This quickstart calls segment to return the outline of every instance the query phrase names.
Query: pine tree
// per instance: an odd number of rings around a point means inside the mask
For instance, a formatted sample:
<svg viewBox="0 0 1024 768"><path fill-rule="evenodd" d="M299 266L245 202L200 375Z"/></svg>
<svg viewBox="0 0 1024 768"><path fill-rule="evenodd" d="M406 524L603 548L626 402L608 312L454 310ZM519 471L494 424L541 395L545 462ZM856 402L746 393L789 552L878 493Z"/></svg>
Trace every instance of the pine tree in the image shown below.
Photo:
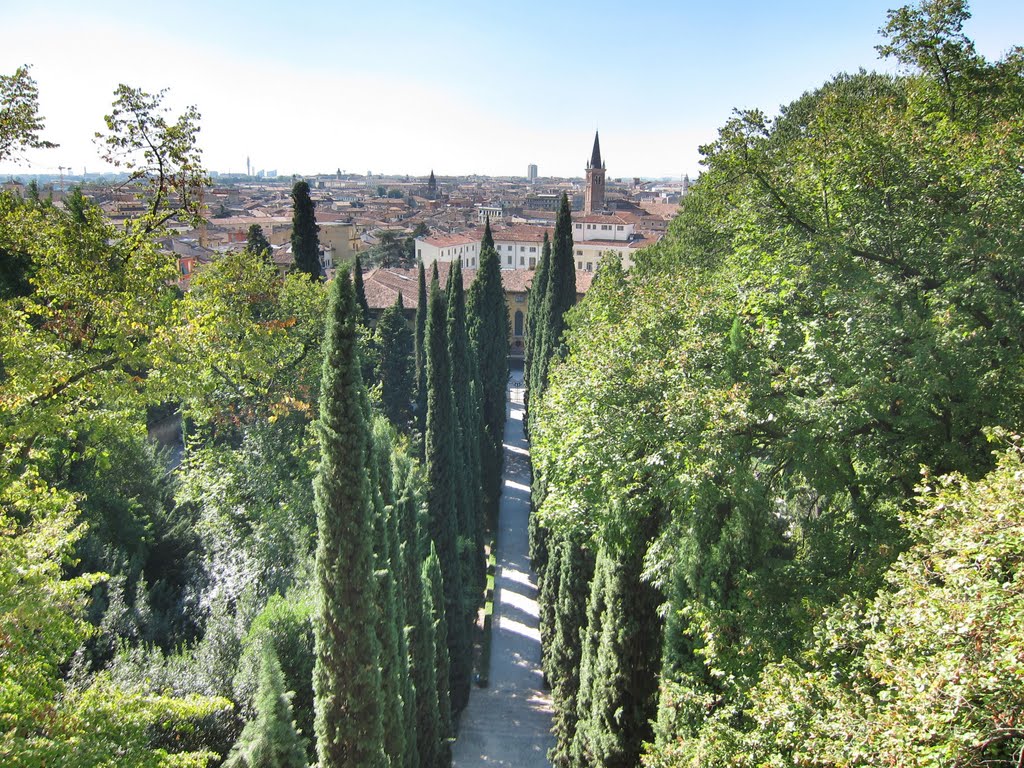
<svg viewBox="0 0 1024 768"><path fill-rule="evenodd" d="M524 371L524 428L528 429L528 422L533 362L539 350L538 339L544 324L543 317L543 307L546 295L551 256L551 243L545 230L540 261L530 286L527 304L527 314L525 328Z"/></svg>
<svg viewBox="0 0 1024 768"><path fill-rule="evenodd" d="M549 759L555 768L565 768L571 765L570 748L576 731L577 719L577 702L580 683L580 668L582 657L582 633L586 628L587 595L594 568L593 555L578 533L570 532L565 537L560 561L561 571L555 616L554 634L548 656L549 676L552 681L553 717L552 730L556 738L556 745L549 753Z"/></svg>
<svg viewBox="0 0 1024 768"><path fill-rule="evenodd" d="M451 365L446 334L446 311L443 297L439 289L436 268L431 282L426 332L427 356L426 360L428 401L425 451L428 485L429 533L438 555L444 586L444 607L448 631L447 648L450 665L449 686L452 708L457 711L462 709L468 699L472 663L469 627L466 613L458 543L458 503L460 466L456 442L456 416L453 402Z"/></svg>
<svg viewBox="0 0 1024 768"><path fill-rule="evenodd" d="M353 270L353 275L354 287L357 305L360 311L360 322L365 326L369 327L370 317L370 312L365 292L360 256L356 253Z"/></svg>
<svg viewBox="0 0 1024 768"><path fill-rule="evenodd" d="M349 275L343 272L332 283L326 330L318 428L322 456L313 487L317 524L316 579L320 591L318 617L316 622L314 682L317 750L321 768L340 766L384 766L381 688L378 642L374 631L376 615L373 563L373 503L368 469L372 460L365 404L366 396L358 367L355 296Z"/></svg>
<svg viewBox="0 0 1024 768"><path fill-rule="evenodd" d="M416 416L417 430L422 439L425 433L426 425L427 400L425 332L428 309L428 298L424 266L420 260L418 266L418 282L417 305L415 321L415 347L416 403Z"/></svg>
<svg viewBox="0 0 1024 768"><path fill-rule="evenodd" d="M381 387L381 404L384 414L397 429L405 430L409 429L414 391L414 336L405 319L403 295L399 293L395 303L382 313L375 330L376 343L380 356L379 378Z"/></svg>
<svg viewBox="0 0 1024 768"><path fill-rule="evenodd" d="M225 768L305 768L307 764L305 739L295 726L291 701L291 694L284 691L284 677L272 643L264 642L262 650L259 685L255 703L256 717L247 723L224 764Z"/></svg>
<svg viewBox="0 0 1024 768"><path fill-rule="evenodd" d="M253 224L248 228L246 249L254 255L260 256L269 263L271 259L272 252L272 248L263 231L259 224Z"/></svg>
<svg viewBox="0 0 1024 768"><path fill-rule="evenodd" d="M479 476L479 443L473 396L471 359L461 263L455 260L450 271L446 290L447 306L447 331L452 370L452 386L456 419L457 448L461 470L457 479L460 487L457 499L459 507L459 529L463 583L466 590L467 619L472 622L472 609L480 598L483 590L478 590L480 573L484 569L482 539L478 531L480 499L482 494ZM472 624L468 631L472 634Z"/></svg>
<svg viewBox="0 0 1024 768"><path fill-rule="evenodd" d="M294 261L293 270L306 273L314 280L321 280L321 267L319 253L318 225L316 223L314 210L315 204L310 195L308 183L304 181L297 181L292 189L293 209L291 243Z"/></svg>
<svg viewBox="0 0 1024 768"><path fill-rule="evenodd" d="M451 751L450 740L453 734L450 698L447 681L451 677L446 612L443 606L447 598L440 559L433 543L430 544L430 551L422 569L424 611L425 615L431 618L435 645L435 674L437 698L436 705L438 736L433 766L437 768L445 768L451 764Z"/></svg>
<svg viewBox="0 0 1024 768"><path fill-rule="evenodd" d="M479 372L482 431L480 447L482 485L486 518L491 526L496 524L500 497L503 454L503 438L506 404L506 389L508 382L508 351L509 327L508 310L502 284L499 258L494 248L486 245L482 248L480 266L471 288L468 311L472 345Z"/></svg>

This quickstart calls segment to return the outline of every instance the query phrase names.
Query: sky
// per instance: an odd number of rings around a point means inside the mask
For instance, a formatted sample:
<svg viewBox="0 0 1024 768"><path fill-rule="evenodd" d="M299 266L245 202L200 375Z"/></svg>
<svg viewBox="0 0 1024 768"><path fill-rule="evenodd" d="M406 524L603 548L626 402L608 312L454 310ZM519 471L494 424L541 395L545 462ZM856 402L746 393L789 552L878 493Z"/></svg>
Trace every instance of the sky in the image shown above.
<svg viewBox="0 0 1024 768"><path fill-rule="evenodd" d="M759 108L770 114L839 73L864 69L896 72L895 63L877 58L878 30L900 0L691 0L462 2L309 0L299 3L178 0L172 3L48 0L44 3L0 0L0 74L29 63L39 88L45 138L61 147L27 154L20 165L0 163L0 178L21 173L57 173L58 165L91 172L104 170L92 137L101 128L119 82L153 92L168 88L165 103L174 111L195 104L202 116L199 142L207 169L220 172L245 172L247 156L253 168L303 175L340 170L354 173L525 176L529 163L537 163L540 176L582 176L597 129L610 178L696 176L700 169L699 146L713 140L734 109ZM996 59L1024 40L1024 1L974 0L965 30L985 57Z"/></svg>

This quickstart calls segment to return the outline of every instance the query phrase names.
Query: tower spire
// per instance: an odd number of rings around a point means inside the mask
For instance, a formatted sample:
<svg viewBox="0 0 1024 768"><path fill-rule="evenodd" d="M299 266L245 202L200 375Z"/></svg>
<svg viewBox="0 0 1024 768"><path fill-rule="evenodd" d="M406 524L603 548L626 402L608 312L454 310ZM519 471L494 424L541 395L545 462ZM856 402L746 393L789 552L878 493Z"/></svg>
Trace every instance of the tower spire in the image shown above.
<svg viewBox="0 0 1024 768"><path fill-rule="evenodd" d="M599 142L599 135L597 131L595 131L595 136L591 159L588 168L601 168L602 166L601 156Z"/></svg>

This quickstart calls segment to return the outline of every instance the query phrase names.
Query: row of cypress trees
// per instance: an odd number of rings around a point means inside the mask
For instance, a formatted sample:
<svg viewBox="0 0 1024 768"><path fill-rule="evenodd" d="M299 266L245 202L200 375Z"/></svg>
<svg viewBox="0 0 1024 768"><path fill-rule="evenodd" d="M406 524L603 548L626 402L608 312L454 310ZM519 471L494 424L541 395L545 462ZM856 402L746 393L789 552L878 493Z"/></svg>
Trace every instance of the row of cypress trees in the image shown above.
<svg viewBox="0 0 1024 768"><path fill-rule="evenodd" d="M530 398L539 399L546 387L551 360L565 354L561 339L565 326L565 314L576 302L576 276L573 249L571 210L567 195L563 192L556 220L553 244L548 241L546 234L539 263L529 292L525 342L524 401L528 415Z"/></svg>
<svg viewBox="0 0 1024 768"><path fill-rule="evenodd" d="M360 281L340 272L331 288L318 426L322 459L314 486L318 529L316 572L319 596L315 633L315 734L319 765L398 766L433 768L450 764L454 716L467 705L472 667L472 628L485 577L483 546L488 515L496 511L499 497L507 367L508 319L498 260L488 226L478 276L466 301L461 266L455 262L442 292L435 265L428 292L422 264L415 336L404 324L402 297L381 317L374 338L384 415L374 418L364 380L367 314ZM412 413L421 431L422 467L393 447L398 437L393 425L406 426Z"/></svg>
<svg viewBox="0 0 1024 768"><path fill-rule="evenodd" d="M530 518L531 558L540 583L540 621L544 675L552 691L555 744L548 757L556 768L636 765L643 743L653 737L651 726L659 660L658 595L641 579L643 547L636 542L620 542L595 553L579 530L553 531L537 526L535 515ZM562 337L566 324L566 314L576 301L571 212L567 196L562 196L552 243L545 240L540 262L530 289L526 332L525 395L527 410L544 395L553 363L566 354ZM533 502L535 510L543 501L546 489L542 477L534 477Z"/></svg>
<svg viewBox="0 0 1024 768"><path fill-rule="evenodd" d="M320 766L377 766L438 768L450 764L451 723L448 686L447 612L442 602L447 591L437 551L426 535L429 526L422 513L422 479L413 461L393 448L397 433L381 416L374 419L360 369L358 320L361 315L349 274L340 272L333 284L324 347L323 378L318 426L322 456L314 487L318 529L316 576L319 596L315 629L315 737Z"/></svg>

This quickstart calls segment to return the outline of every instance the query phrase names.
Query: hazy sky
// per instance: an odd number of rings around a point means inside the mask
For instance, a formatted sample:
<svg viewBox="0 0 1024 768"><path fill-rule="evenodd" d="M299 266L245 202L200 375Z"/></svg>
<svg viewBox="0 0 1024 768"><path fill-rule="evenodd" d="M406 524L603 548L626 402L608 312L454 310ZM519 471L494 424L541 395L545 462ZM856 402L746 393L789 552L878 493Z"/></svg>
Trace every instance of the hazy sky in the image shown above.
<svg viewBox="0 0 1024 768"><path fill-rule="evenodd" d="M215 171L244 171L248 155L255 169L275 169L282 174L345 171L366 173L525 175L527 163L537 163L541 175L581 176L598 129L610 177L695 175L699 170L698 145L711 140L734 108L760 107L770 113L839 72L862 68L894 71L894 65L876 58L877 30L898 0L760 0L592 2L522 0L512 3L313 0L283 3L181 0L165 3L0 0L0 72L10 75L19 64L32 63L48 137L61 148L30 155L30 165L0 165L0 173L55 172L58 166L103 170L91 137L100 128L118 82L154 91L168 87L171 106L195 104L203 115L200 141L207 167ZM985 56L995 59L1024 40L1024 1L975 0L967 30Z"/></svg>

